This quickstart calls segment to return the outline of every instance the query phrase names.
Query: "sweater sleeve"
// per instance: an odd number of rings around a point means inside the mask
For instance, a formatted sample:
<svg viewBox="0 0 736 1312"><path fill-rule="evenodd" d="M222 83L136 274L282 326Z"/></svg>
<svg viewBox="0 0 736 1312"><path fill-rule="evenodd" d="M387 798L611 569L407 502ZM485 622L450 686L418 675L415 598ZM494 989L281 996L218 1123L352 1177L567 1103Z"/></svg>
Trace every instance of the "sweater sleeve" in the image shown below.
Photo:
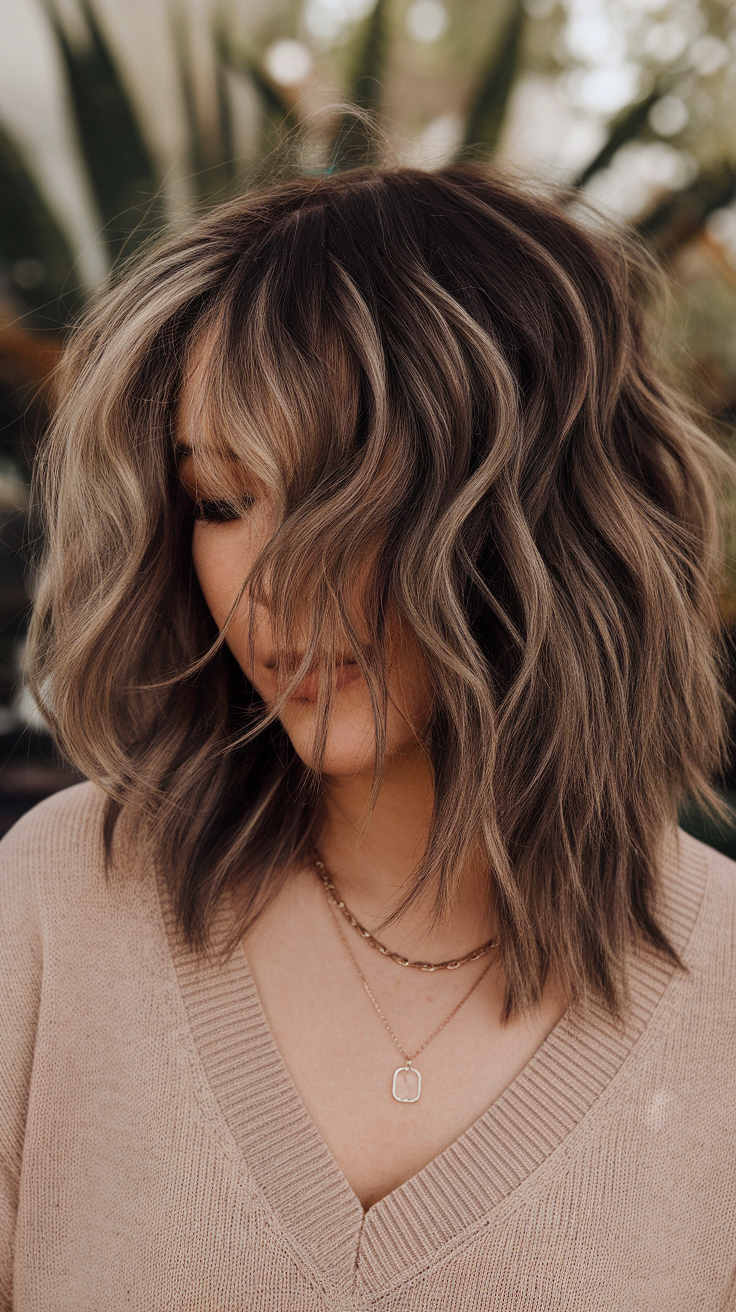
<svg viewBox="0 0 736 1312"><path fill-rule="evenodd" d="M13 1245L20 1179L22 1152L41 988L42 936L37 895L35 845L22 820L0 844L0 1312L12 1307L12 1277Z"/></svg>

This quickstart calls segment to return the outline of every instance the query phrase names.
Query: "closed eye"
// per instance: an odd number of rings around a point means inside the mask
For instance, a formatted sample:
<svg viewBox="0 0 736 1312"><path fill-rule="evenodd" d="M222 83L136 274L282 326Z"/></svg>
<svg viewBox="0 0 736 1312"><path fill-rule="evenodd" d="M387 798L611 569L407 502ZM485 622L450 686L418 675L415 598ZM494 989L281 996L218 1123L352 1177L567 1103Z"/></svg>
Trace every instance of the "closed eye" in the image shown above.
<svg viewBox="0 0 736 1312"><path fill-rule="evenodd" d="M240 510L228 502L202 499L193 500L193 511L195 520L211 523L218 523L233 522L242 517L243 510L254 503L252 498L244 498Z"/></svg>
<svg viewBox="0 0 736 1312"><path fill-rule="evenodd" d="M205 496L201 494L208 489L206 476L203 486L190 449L180 447L177 451L177 471L182 485L191 501L193 518L204 523L223 523L234 522L242 518L255 503L255 498L239 490L232 499ZM211 481L209 487L214 487Z"/></svg>

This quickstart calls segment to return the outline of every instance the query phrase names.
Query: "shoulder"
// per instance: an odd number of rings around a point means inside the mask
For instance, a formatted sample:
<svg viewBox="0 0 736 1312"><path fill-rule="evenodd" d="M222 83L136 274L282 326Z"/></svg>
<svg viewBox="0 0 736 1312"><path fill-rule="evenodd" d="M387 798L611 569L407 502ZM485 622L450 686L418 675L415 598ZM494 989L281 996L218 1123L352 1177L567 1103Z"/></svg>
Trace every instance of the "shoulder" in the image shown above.
<svg viewBox="0 0 736 1312"><path fill-rule="evenodd" d="M0 860L7 860L9 853L15 854L66 849L71 844L75 849L89 841L92 831L101 831L106 799L105 793L93 783L83 782L56 792L35 806L16 822L0 842Z"/></svg>
<svg viewBox="0 0 736 1312"><path fill-rule="evenodd" d="M85 782L57 792L34 807L16 822L0 843L0 869L4 882L13 880L13 872L23 867L27 870L70 861L96 863L102 852L102 831L106 796L95 784Z"/></svg>
<svg viewBox="0 0 736 1312"><path fill-rule="evenodd" d="M106 888L109 883L104 846L104 824L107 796L100 788L88 781L60 791L34 807L19 820L0 842L0 908L11 916L32 905L38 910L63 902L67 907L76 906L83 915L83 908L106 896Z"/></svg>

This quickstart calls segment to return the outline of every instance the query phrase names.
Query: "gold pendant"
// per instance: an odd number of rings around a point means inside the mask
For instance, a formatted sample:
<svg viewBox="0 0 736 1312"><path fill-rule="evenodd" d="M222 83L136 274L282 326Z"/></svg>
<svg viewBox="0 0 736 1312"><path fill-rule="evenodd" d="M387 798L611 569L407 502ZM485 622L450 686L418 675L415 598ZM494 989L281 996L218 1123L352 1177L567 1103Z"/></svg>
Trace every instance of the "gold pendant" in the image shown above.
<svg viewBox="0 0 736 1312"><path fill-rule="evenodd" d="M392 1093L395 1100L404 1103L413 1103L419 1099L421 1092L421 1074L409 1063L404 1066L396 1069L393 1076Z"/></svg>

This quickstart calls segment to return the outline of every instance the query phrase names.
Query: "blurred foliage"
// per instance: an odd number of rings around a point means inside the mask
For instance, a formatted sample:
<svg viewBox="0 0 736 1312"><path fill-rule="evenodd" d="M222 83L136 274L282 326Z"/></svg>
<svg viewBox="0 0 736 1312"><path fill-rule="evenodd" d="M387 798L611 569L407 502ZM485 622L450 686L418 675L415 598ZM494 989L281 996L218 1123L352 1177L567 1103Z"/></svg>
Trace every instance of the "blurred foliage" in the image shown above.
<svg viewBox="0 0 736 1312"><path fill-rule="evenodd" d="M349 85L347 98L351 105L376 117L381 109L384 89L382 79L386 65L388 44L387 17L388 0L376 0L374 7L365 20L357 45L357 57ZM374 138L363 119L348 113L340 117L330 145L329 166L333 171L373 161L375 150Z"/></svg>
<svg viewBox="0 0 736 1312"><path fill-rule="evenodd" d="M564 82L569 100L584 99L591 76L610 77L612 48L622 69L638 69L627 103L618 110L597 112L603 139L573 180L581 188L612 167L629 145L659 142L663 130L671 152L697 147L703 161L683 184L657 187L639 220L640 230L669 256L697 233L710 213L733 200L732 144L713 112L714 96L732 91L734 59L723 58L735 46L736 16L715 0L663 0L659 5L627 6L620 0L597 0L584 7L576 0L508 0L504 7L471 0L453 14L445 38L436 44L445 68L464 78L461 128L455 152L458 158L490 158L502 147L516 88L531 72ZM76 0L87 39L72 42L52 0L46 0L48 16L67 81L77 138L109 250L110 266L164 225L163 180L147 143L147 134L91 0ZM173 12L171 35L182 95L193 199L206 207L259 177L259 165L312 108L302 86L280 86L269 71L256 26L249 49L221 14L212 23L211 40L215 63L214 102L204 116L195 89L192 36L182 4ZM0 138L0 259L21 273L12 290L17 306L37 325L41 306L67 292L61 323L72 318L77 308L73 253L20 150L7 134ZM333 67L343 82L337 97L380 118L394 113L396 62L407 69L406 24L421 5L392 0L357 5L346 0L343 27L311 43L322 76ZM376 140L358 118L343 113L331 127L323 154L326 166L339 169L368 159ZM262 122L254 152L239 158L233 127L232 78L249 84ZM306 0L301 8L288 5L272 10L260 26L272 37L282 17L302 38L321 1ZM651 116L665 100L671 123L657 132ZM672 130L672 115L687 100L683 121ZM418 67L432 44L426 37L415 59ZM41 268L45 279L32 288L27 283ZM429 0L430 9L442 14L440 0Z"/></svg>
<svg viewBox="0 0 736 1312"><path fill-rule="evenodd" d="M660 98L660 90L654 89L644 99L628 106L610 126L606 140L600 149L578 175L573 185L581 189L596 173L610 165L619 149L637 137L646 127L651 109Z"/></svg>
<svg viewBox="0 0 736 1312"><path fill-rule="evenodd" d="M124 253L129 253L147 234L147 229L163 219L157 199L158 177L135 112L91 5L85 0L80 5L87 30L87 39L81 48L71 42L53 9L49 8L49 17L66 72L77 134L103 226L103 232L110 249L111 262Z"/></svg>
<svg viewBox="0 0 736 1312"><path fill-rule="evenodd" d="M72 250L44 199L18 146L0 128L0 280L0 286L6 291L13 286L18 289L23 301L38 322L46 327L61 328L78 304L78 290L75 285Z"/></svg>
<svg viewBox="0 0 736 1312"><path fill-rule="evenodd" d="M514 0L511 11L498 39L493 44L488 59L470 99L463 142L463 147L478 157L490 157L497 148L507 111L509 99L519 68L525 22L525 12L521 0Z"/></svg>
<svg viewBox="0 0 736 1312"><path fill-rule="evenodd" d="M214 203L227 192L234 179L237 165L235 144L233 140L231 107L227 89L227 74L232 62L225 33L216 30L218 54L213 111L207 123L203 123L197 101L192 53L192 38L184 12L175 12L172 24L173 39L182 93L193 185L198 202Z"/></svg>
<svg viewBox="0 0 736 1312"><path fill-rule="evenodd" d="M261 61L245 49L242 43L233 40L225 28L219 27L216 36L218 83L221 116L227 113L234 160L233 176L238 186L247 188L248 184L257 185L266 174L274 151L279 150L281 168L297 170L299 161L296 150L294 133L299 121L297 114L280 87L268 74ZM232 131L231 104L228 98L226 76L228 72L243 84L249 84L256 97L258 121L256 151L246 160L236 160Z"/></svg>

